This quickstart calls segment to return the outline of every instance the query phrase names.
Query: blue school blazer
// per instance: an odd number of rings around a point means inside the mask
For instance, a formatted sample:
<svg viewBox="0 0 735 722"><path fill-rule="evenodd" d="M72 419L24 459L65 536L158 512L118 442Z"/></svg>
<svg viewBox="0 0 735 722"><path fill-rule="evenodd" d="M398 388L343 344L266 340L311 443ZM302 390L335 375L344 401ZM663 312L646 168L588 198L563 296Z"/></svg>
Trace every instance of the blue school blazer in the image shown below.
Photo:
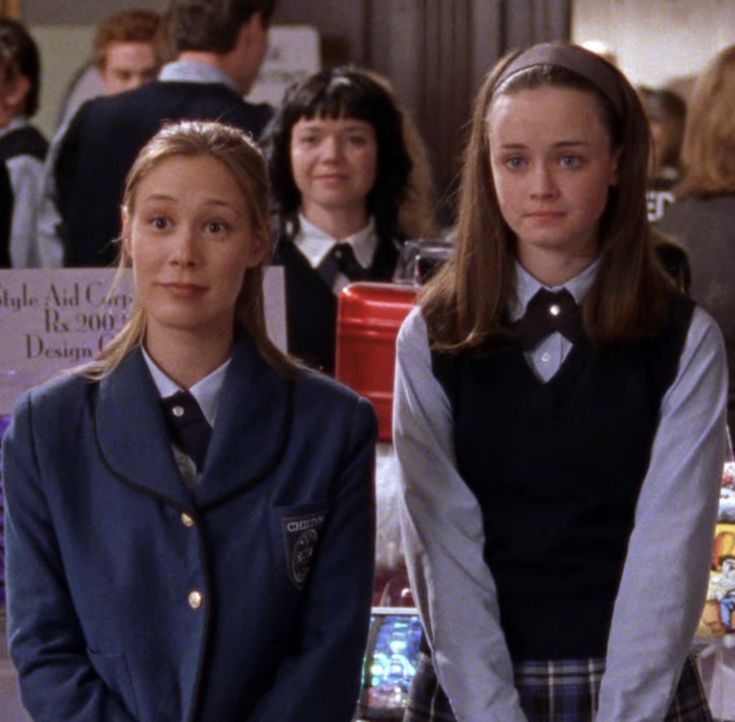
<svg viewBox="0 0 735 722"><path fill-rule="evenodd" d="M191 491L184 484L174 460L157 392L138 348L102 383L69 376L33 390L20 399L4 443L4 476L7 499L7 554L9 633L12 659L19 670L22 700L38 722L348 722L354 711L369 620L374 550L373 464L376 423L370 403L333 381L302 369L288 380L263 361L248 338L238 340L226 379L201 482Z"/></svg>

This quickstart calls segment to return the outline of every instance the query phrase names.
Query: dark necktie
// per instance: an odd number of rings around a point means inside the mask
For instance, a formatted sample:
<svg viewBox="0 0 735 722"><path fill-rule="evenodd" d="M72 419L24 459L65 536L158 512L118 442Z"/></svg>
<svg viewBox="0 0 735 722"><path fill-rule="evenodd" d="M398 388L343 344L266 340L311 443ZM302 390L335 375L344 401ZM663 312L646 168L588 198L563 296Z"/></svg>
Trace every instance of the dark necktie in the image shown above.
<svg viewBox="0 0 735 722"><path fill-rule="evenodd" d="M570 292L564 289L555 293L541 288L528 303L524 316L514 325L519 342L524 350L531 351L545 338L554 333L559 333L573 343L579 341L583 333L579 307Z"/></svg>
<svg viewBox="0 0 735 722"><path fill-rule="evenodd" d="M370 274L369 270L362 267L356 257L352 245L346 242L342 242L335 245L327 255L318 268L320 275L327 285L332 289L337 274L340 273L346 277L349 281L357 281L367 279Z"/></svg>
<svg viewBox="0 0 735 722"><path fill-rule="evenodd" d="M180 391L175 394L162 400L162 404L165 414L166 424L174 444L194 461L197 471L201 472L203 465L212 431L212 429L194 396L189 391Z"/></svg>

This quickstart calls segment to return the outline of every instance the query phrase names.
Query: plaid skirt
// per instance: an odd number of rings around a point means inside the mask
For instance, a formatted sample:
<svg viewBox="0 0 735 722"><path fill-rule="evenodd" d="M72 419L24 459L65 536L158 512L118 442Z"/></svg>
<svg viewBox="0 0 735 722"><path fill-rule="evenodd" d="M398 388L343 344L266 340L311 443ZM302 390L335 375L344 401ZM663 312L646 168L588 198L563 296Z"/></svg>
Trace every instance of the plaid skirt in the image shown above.
<svg viewBox="0 0 735 722"><path fill-rule="evenodd" d="M515 667L515 685L519 693L521 706L530 722L593 722L597 711L599 687L604 670L604 659L525 662ZM422 652L419 660L403 722L457 722L448 700L438 683L431 658ZM694 660L689 656L684 665L674 699L664 722L713 722Z"/></svg>

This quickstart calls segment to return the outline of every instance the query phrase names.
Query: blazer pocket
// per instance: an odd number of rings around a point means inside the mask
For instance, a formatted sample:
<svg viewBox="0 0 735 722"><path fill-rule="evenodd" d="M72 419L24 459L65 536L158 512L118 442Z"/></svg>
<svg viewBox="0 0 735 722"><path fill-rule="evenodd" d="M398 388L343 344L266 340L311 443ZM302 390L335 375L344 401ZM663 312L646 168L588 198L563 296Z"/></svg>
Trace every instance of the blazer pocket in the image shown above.
<svg viewBox="0 0 735 722"><path fill-rule="evenodd" d="M138 714L138 707L130 672L126 659L123 654L104 654L88 649L87 653L91 662L101 679L113 694L118 697L131 715L137 718Z"/></svg>
<svg viewBox="0 0 735 722"><path fill-rule="evenodd" d="M316 552L323 526L327 517L328 505L324 502L298 506L276 507L274 517L274 530L282 548L285 570L289 580L294 587L299 590L303 589L309 574L313 557Z"/></svg>

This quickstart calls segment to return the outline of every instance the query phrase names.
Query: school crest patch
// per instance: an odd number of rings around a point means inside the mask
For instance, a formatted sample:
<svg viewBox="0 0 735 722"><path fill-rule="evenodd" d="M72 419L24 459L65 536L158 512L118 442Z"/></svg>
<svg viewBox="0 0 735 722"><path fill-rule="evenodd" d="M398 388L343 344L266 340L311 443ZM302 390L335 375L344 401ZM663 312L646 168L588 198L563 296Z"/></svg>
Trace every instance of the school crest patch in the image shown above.
<svg viewBox="0 0 735 722"><path fill-rule="evenodd" d="M326 516L326 512L312 512L304 515L282 518L282 528L284 537L287 567L289 579L298 589L302 588L307 578L319 538L319 531L324 522Z"/></svg>

